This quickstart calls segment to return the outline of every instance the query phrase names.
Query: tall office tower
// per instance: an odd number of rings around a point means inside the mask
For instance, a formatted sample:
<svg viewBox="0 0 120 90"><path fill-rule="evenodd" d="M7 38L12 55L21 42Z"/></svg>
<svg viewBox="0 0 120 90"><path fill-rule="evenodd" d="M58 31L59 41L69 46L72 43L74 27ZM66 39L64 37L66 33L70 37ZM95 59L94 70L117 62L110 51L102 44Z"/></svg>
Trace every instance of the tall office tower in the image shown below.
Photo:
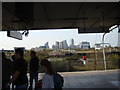
<svg viewBox="0 0 120 90"><path fill-rule="evenodd" d="M61 42L63 41L59 42L59 49L63 49L63 42Z"/></svg>
<svg viewBox="0 0 120 90"><path fill-rule="evenodd" d="M56 41L56 45L55 43L56 46L56 49L60 49L60 42Z"/></svg>
<svg viewBox="0 0 120 90"><path fill-rule="evenodd" d="M43 45L48 49L49 47L49 43L47 42Z"/></svg>
<svg viewBox="0 0 120 90"><path fill-rule="evenodd" d="M67 49L68 48L67 41L65 39L63 42L62 40L59 44L59 48L62 49Z"/></svg>
<svg viewBox="0 0 120 90"><path fill-rule="evenodd" d="M67 41L65 40L63 41L62 42L63 47L62 45L63 48L61 49L67 49L68 47Z"/></svg>
<svg viewBox="0 0 120 90"><path fill-rule="evenodd" d="M75 49L74 40L75 39L71 39L70 45L70 49Z"/></svg>
<svg viewBox="0 0 120 90"><path fill-rule="evenodd" d="M74 39L71 39L71 41L70 45L73 46L74 46Z"/></svg>

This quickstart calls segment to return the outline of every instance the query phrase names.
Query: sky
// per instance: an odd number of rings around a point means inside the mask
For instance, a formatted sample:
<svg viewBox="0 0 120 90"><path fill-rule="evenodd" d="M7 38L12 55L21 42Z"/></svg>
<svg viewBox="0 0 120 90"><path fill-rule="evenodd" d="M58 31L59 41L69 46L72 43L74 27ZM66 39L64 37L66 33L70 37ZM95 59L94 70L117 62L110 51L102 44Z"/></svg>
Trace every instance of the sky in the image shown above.
<svg viewBox="0 0 120 90"><path fill-rule="evenodd" d="M0 31L0 51L1 49L8 50L14 50L14 47L26 47L24 48L29 49L37 47L42 46L47 42L49 42L50 49L54 43L55 44L56 40L57 41L61 42L59 41L67 40L68 46L70 43L70 41L73 37L75 45L78 45L80 42L85 41L90 42L90 46L93 47L95 43L101 43L102 41L102 37L103 33L93 33L89 34L91 33L83 34L78 34L78 30L76 29L67 29L63 30L65 29L62 29L58 30L33 30L31 31L30 29L28 37L23 36L23 40L20 40L9 37L7 37L7 32L5 31ZM115 46L117 46L118 42L118 28L115 29L109 33L105 35L105 43L110 43L110 45L114 47Z"/></svg>

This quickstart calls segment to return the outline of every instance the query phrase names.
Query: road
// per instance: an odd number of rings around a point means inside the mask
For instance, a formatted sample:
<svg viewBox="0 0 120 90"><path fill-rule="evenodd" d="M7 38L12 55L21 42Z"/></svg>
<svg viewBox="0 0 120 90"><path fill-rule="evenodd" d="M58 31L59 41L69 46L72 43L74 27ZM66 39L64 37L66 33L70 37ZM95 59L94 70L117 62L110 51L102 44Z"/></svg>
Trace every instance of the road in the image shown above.
<svg viewBox="0 0 120 90"><path fill-rule="evenodd" d="M63 72L59 73L64 77L64 85L63 89L78 88L78 89L83 88L117 88L119 87L120 89L120 77L119 79L120 75L120 70L102 70L98 71L90 71L74 72ZM40 73L39 75L39 79L41 79L44 74L45 73ZM28 77L29 79L29 75L28 73Z"/></svg>
<svg viewBox="0 0 120 90"><path fill-rule="evenodd" d="M120 70L105 70L107 71L102 70L104 71L92 71L76 72L69 72L61 73L61 75L63 75L65 81L63 89L64 88L117 88L119 87L120 89L120 80L119 76L120 78L120 74L119 72Z"/></svg>

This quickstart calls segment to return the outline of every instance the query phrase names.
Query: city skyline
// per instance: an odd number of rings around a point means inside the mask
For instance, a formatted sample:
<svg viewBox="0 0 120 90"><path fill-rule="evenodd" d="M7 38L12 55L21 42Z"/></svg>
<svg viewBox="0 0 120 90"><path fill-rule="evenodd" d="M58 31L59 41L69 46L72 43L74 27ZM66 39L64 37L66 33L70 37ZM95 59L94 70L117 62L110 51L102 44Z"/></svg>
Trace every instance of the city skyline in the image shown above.
<svg viewBox="0 0 120 90"><path fill-rule="evenodd" d="M31 49L37 50L38 49L43 50L41 49L72 49L85 48L87 46L87 49L90 48L90 43L86 41L82 41L75 45L74 43L74 39L73 38L71 39L69 44L68 45L67 40L57 41L56 40L55 44L53 44L51 48L49 48L49 42L47 42L42 46L34 47ZM84 43L85 45L83 45ZM86 44L87 44L88 45L86 45Z"/></svg>
<svg viewBox="0 0 120 90"><path fill-rule="evenodd" d="M70 41L73 37L74 41L74 44L77 45L81 42L83 41L87 41L90 42L90 46L93 47L95 43L101 43L102 41L102 37L103 33L91 33L83 34L85 33L79 34L78 35L78 30L76 29L63 29L61 30L50 30L52 31L46 30L39 31L35 30L37 31L32 30L34 31L29 31L29 33L28 37L23 36L23 40L18 40L13 38L7 37L7 32L3 31L5 32L0 32L0 41L1 41L0 45L0 49L4 48L5 50L7 49L14 50L14 47L25 47L26 49L30 49L34 47L42 46L46 43L44 42L49 42L49 47L51 48L53 44L57 41L67 40L67 44L68 42L70 45ZM106 34L105 37L105 42L107 43L109 42L112 47L117 46L118 44L118 30L117 28L115 29L111 32Z"/></svg>

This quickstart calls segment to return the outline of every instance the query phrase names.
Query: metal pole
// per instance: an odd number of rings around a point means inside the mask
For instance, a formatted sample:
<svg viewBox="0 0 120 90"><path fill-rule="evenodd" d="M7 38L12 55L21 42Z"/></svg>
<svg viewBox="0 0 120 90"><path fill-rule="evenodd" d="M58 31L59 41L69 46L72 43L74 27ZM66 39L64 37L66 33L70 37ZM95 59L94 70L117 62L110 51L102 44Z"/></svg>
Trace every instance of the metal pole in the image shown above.
<svg viewBox="0 0 120 90"><path fill-rule="evenodd" d="M95 69L96 71L97 61L96 63L97 59L97 51L95 49L95 58L96 56L95 63Z"/></svg>
<svg viewBox="0 0 120 90"><path fill-rule="evenodd" d="M106 33L104 33L102 38L103 48L103 53L104 65L105 71L106 69L106 60L104 47L104 37Z"/></svg>
<svg viewBox="0 0 120 90"><path fill-rule="evenodd" d="M107 32L106 31L103 35L102 40L103 46L102 44L103 52L104 63L104 67L106 71L106 59L104 47L104 38ZM118 27L119 29L119 25L117 25L110 30L109 31L109 32Z"/></svg>

